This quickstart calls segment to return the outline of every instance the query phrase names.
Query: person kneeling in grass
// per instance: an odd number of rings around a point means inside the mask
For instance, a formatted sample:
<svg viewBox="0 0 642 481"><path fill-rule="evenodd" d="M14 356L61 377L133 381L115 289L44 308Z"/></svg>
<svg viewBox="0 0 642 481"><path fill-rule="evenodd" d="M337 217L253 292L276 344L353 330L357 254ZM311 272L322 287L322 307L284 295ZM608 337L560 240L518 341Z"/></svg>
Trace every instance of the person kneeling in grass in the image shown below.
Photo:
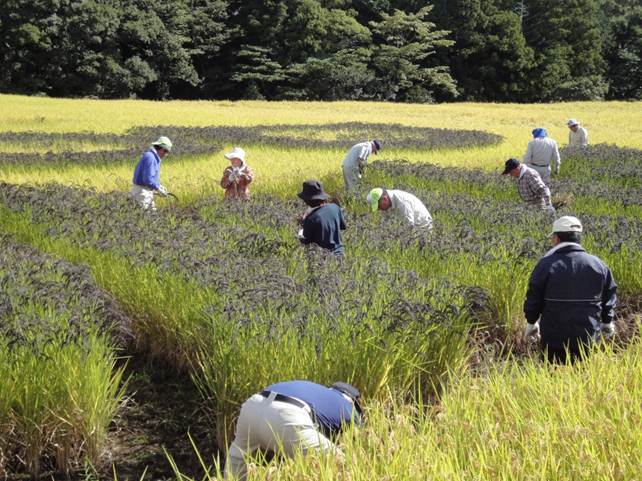
<svg viewBox="0 0 642 481"><path fill-rule="evenodd" d="M344 251L340 231L346 229L346 224L340 207L336 204L328 202L329 196L323 189L322 184L316 180L308 180L303 183L302 191L298 195L310 208L299 218L303 226L298 235L300 241L304 244L314 243L336 255L343 255Z"/></svg>
<svg viewBox="0 0 642 481"><path fill-rule="evenodd" d="M243 403L235 429L235 438L229 448L224 470L225 479L245 480L247 476L247 457L257 452L281 454L292 458L297 451L305 452L320 450L333 452L342 458L342 453L334 443L340 432L352 423L360 425L362 421L359 390L347 383L338 382L329 387L302 380L296 380L277 383L269 386L259 393L255 394Z"/></svg>
<svg viewBox="0 0 642 481"><path fill-rule="evenodd" d="M390 210L404 219L409 225L421 228L432 229L432 217L423 203L415 195L399 190L388 190L381 188L373 188L367 195L366 199L370 206L373 213L379 210L386 211Z"/></svg>
<svg viewBox="0 0 642 481"><path fill-rule="evenodd" d="M615 334L614 320L616 301L616 284L608 267L598 258L587 253L580 244L583 227L580 220L571 216L563 216L554 222L551 234L552 247L537 264L530 278L524 307L524 311L527 322L524 332L524 341L532 337L540 338L541 344L546 351L550 362L565 362L568 354L572 362L581 355L583 349L587 347L600 335L607 339Z"/></svg>

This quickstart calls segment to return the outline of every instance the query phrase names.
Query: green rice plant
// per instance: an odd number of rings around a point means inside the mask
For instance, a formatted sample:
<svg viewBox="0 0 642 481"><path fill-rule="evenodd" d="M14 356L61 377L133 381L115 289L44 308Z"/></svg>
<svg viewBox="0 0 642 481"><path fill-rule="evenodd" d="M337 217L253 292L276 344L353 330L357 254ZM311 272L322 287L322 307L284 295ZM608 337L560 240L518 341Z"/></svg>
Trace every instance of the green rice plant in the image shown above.
<svg viewBox="0 0 642 481"><path fill-rule="evenodd" d="M339 439L344 458L322 453L311 453L269 463L253 462L249 470L249 480L339 480L362 481L375 479L516 481L562 479L588 481L596 479L630 480L638 478L642 462L642 440L639 434L639 423L642 419L639 397L642 393L642 378L639 374L642 361L642 344L635 342L624 353L596 349L586 361L570 366L551 366L534 359L497 365L486 375L479 377L470 374L454 379L438 405L406 405L394 397L366 404L366 423L361 429L349 429ZM203 481L217 480L218 465L204 467ZM191 478L183 476L175 464L176 481L186 481Z"/></svg>
<svg viewBox="0 0 642 481"><path fill-rule="evenodd" d="M6 474L25 471L35 479L45 470L68 473L87 462L99 465L102 461L106 444L107 431L123 399L123 368L116 366L115 341L121 339L120 330L115 324L122 318L110 298L95 288L85 270L43 254L26 245L18 244L2 235L3 250L0 254L0 311L2 318L0 335L0 471Z"/></svg>

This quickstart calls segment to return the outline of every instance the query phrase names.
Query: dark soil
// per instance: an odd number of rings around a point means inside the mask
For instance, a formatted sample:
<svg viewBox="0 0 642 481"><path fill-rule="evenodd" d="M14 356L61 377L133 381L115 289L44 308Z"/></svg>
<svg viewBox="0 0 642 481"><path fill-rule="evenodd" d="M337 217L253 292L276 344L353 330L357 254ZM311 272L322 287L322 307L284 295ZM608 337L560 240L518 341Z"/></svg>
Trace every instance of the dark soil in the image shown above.
<svg viewBox="0 0 642 481"><path fill-rule="evenodd" d="M211 464L212 457L217 455L215 436L208 427L205 417L199 407L201 396L187 374L179 374L171 367L148 362L137 358L129 358L126 376L130 376L127 388L127 402L115 421L113 431L110 436L109 461L98 473L100 479L113 479L115 471L118 481L140 480L144 472L146 480L176 479L166 454L165 450L172 456L181 473L200 480L203 474L197 455L189 439L190 435L206 463Z"/></svg>
<svg viewBox="0 0 642 481"><path fill-rule="evenodd" d="M103 465L72 474L69 481L108 480L130 481L149 480L159 481L176 479L165 450L172 456L182 474L198 479L202 479L203 471L189 438L190 434L206 464L210 464L217 451L216 442L199 407L200 395L187 374L177 374L174 368L146 360L140 355L123 360L127 363L125 376L128 380L126 395L126 403L113 423L108 442L108 451ZM50 474L43 479L64 479L61 474Z"/></svg>

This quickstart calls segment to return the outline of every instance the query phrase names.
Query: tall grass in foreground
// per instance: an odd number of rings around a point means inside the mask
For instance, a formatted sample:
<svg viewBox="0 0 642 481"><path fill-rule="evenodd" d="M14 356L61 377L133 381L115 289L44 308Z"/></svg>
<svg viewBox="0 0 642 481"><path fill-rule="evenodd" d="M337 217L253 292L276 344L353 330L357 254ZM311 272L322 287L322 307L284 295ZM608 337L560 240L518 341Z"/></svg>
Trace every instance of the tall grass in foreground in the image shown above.
<svg viewBox="0 0 642 481"><path fill-rule="evenodd" d="M593 353L589 359L574 366L549 366L538 360L529 360L522 364L511 362L496 367L485 377L464 376L454 381L438 406L409 406L394 400L368 404L365 427L344 434L340 441L346 459L339 463L336 458L317 453L267 465L255 465L250 471L250 480L331 480L360 481L383 480L468 480L491 481L610 480L627 481L639 479L642 468L642 437L640 433L642 418L642 344L638 341L621 354L608 350ZM203 480L219 479L214 466L208 468ZM190 479L180 474L175 465L177 481Z"/></svg>
<svg viewBox="0 0 642 481"><path fill-rule="evenodd" d="M67 343L62 339L36 347L28 345L9 345L5 339L0 339L0 438L0 473L15 470L21 467L33 477L38 477L42 471L53 469L64 473L82 466L85 461L98 465L104 452L108 428L123 397L122 369L117 368L113 350L103 337L93 333L82 343Z"/></svg>
<svg viewBox="0 0 642 481"><path fill-rule="evenodd" d="M30 213L17 213L1 208L0 227L20 240L73 262L88 264L97 283L113 294L134 317L133 330L141 345L149 352L172 362L179 368L188 368L204 396L204 407L211 415L220 446L224 446L231 432L231 422L241 403L256 390L276 381L293 378L307 378L326 383L342 380L355 383L370 397L377 397L390 388L409 399L415 395L430 396L440 391L449 374L461 371L470 353L467 341L471 324L465 304L459 295L451 295L436 283L420 279L411 272L399 271L380 261L361 262L354 259L327 259L325 253L300 250L289 254L287 261L288 276L278 278L284 285L264 284L261 276L275 275L280 264L264 259L265 267L251 274L248 281L237 290L223 294L223 287L206 282L201 285L183 276L161 271L152 265L137 266L117 253L80 247L70 240L49 237L44 226L31 223ZM284 292L269 292L277 288Z"/></svg>

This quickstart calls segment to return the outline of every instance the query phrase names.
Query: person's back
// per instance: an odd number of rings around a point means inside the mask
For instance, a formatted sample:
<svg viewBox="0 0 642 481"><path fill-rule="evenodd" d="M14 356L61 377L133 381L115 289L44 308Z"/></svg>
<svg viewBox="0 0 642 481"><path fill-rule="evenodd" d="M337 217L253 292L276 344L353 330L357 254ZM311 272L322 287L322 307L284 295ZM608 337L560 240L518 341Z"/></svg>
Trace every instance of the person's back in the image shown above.
<svg viewBox="0 0 642 481"><path fill-rule="evenodd" d="M529 142L528 149L530 152L530 156L528 156L528 163L539 166L551 165L554 162L555 152L558 149L556 141L548 137L544 137L542 138L537 138L533 139ZM527 160L525 156L525 163Z"/></svg>
<svg viewBox="0 0 642 481"><path fill-rule="evenodd" d="M517 180L518 192L523 201L531 205L539 208L545 210L550 206L550 191L541 178L540 174L534 169L523 164L521 173Z"/></svg>
<svg viewBox="0 0 642 481"><path fill-rule="evenodd" d="M587 343L597 330L604 317L612 314L602 312L606 301L604 293L614 291L615 285L608 267L597 257L587 253L579 243L561 243L541 259L533 272L525 305L525 312L528 319L530 311L535 319L537 310L541 310L541 338L543 343L557 350L567 344L572 348L576 348L579 343ZM612 309L613 305L605 308Z"/></svg>
<svg viewBox="0 0 642 481"><path fill-rule="evenodd" d="M333 437L339 433L344 425L353 421L360 424L360 417L353 404L343 395L338 391L325 386L308 381L297 380L278 383L268 386L265 390L275 392L304 401L310 406L320 427L326 436Z"/></svg>
<svg viewBox="0 0 642 481"><path fill-rule="evenodd" d="M340 230L346 230L346 224L339 206L333 203L329 203L316 208L307 215L303 223L303 238L302 242L307 243L311 242L331 251L334 254L343 254L344 250L341 238Z"/></svg>
<svg viewBox="0 0 642 481"><path fill-rule="evenodd" d="M387 190L388 194L392 202L391 208L411 225L428 229L432 228L432 217L423 203L417 197L410 193L399 190Z"/></svg>
<svg viewBox="0 0 642 481"><path fill-rule="evenodd" d="M367 159L371 152L371 144L368 140L368 142L363 142L353 145L348 151L342 163L342 167L347 168L354 169L358 169L358 163L359 159Z"/></svg>

